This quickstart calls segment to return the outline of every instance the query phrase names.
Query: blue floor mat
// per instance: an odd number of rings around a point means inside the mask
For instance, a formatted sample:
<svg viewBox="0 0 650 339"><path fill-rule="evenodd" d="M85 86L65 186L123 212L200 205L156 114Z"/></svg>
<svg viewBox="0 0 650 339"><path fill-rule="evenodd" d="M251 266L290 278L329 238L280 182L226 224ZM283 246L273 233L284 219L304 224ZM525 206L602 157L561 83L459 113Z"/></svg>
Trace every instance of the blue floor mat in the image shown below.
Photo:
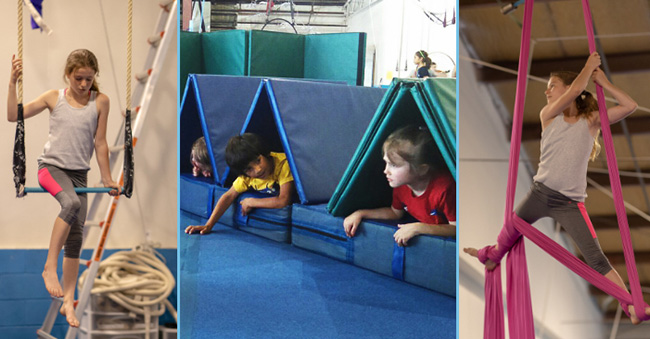
<svg viewBox="0 0 650 339"><path fill-rule="evenodd" d="M217 224L210 235L202 236L181 234L180 329L182 337L189 338L361 338L403 337L454 338L456 331L456 299L306 251L286 244L274 242Z"/></svg>

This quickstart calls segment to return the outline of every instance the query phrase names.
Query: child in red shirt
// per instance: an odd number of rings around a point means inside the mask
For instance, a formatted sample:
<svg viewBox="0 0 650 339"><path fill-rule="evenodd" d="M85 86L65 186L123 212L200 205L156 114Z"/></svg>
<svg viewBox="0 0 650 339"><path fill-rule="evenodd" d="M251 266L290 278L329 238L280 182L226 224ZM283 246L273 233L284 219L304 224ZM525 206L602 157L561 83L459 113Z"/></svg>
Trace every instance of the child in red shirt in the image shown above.
<svg viewBox="0 0 650 339"><path fill-rule="evenodd" d="M456 236L456 198L455 181L446 168L440 166L443 162L431 135L427 129L414 126L407 126L396 131L388 137L383 146L383 157L386 164L384 172L389 184L393 189L393 201L391 207L365 210L358 210L344 219L344 228L348 237L353 237L360 223L365 218L378 219L401 219L406 211L419 221L400 225L394 235L396 243L401 246L407 245L408 240L419 234L427 234L443 236Z"/></svg>

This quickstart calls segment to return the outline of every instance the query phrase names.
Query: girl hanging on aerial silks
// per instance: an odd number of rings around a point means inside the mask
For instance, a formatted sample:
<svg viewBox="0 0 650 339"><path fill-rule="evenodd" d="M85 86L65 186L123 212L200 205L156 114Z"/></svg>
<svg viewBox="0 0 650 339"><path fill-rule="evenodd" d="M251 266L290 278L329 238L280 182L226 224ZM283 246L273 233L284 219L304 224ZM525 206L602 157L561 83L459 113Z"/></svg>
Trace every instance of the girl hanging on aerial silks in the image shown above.
<svg viewBox="0 0 650 339"><path fill-rule="evenodd" d="M110 103L108 97L99 91L95 78L99 70L97 60L93 53L84 49L72 51L67 59L64 72L64 79L68 84L68 88L49 90L24 106L24 119L30 118L48 109L50 116L49 138L42 154L38 159L38 174L39 184L55 197L61 206L61 210L54 223L47 258L42 276L47 290L53 297L63 297L63 304L60 311L71 326L78 327L79 323L74 311L74 295L77 278L87 205L86 193L75 193L74 187L87 187L87 172L90 168L89 162L94 149L104 186L114 188L108 193L114 196L120 193L120 187L111 177L108 155L108 145L106 139L106 129ZM12 59L12 69L8 91L7 108L7 118L11 123L18 119L16 83L22 72L22 60L14 57ZM59 283L56 270L59 253L64 246L63 273L63 289Z"/></svg>
<svg viewBox="0 0 650 339"><path fill-rule="evenodd" d="M624 92L613 85L599 67L601 62L599 54L595 52L589 56L582 71L578 74L571 72L552 72L545 92L547 103L540 112L542 130L540 162L531 190L515 211L516 215L530 224L543 217L552 217L565 229L574 240L589 266L627 291L625 284L618 273L611 265L601 249L593 227L585 209L584 202L586 195L586 177L588 162L595 159L599 152L598 136L600 132L600 120L597 101L590 93L585 91L590 79L611 93L619 104L607 110L610 125L630 115L637 107L636 102ZM634 325L640 323L632 305L623 305L623 309L628 313ZM486 249L495 253L495 257L502 257L507 249L503 249L497 244ZM498 263L487 258L485 265L488 270L494 269ZM464 248L465 252L478 258L479 251L474 248ZM650 308L646 308L644 312L650 316Z"/></svg>

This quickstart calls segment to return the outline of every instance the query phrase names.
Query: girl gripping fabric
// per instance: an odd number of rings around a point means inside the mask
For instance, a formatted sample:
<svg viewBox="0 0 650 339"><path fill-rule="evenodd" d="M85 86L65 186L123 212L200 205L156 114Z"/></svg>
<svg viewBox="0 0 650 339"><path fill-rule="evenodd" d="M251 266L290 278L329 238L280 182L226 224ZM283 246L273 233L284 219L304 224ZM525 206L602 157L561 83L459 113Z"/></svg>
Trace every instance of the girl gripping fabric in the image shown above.
<svg viewBox="0 0 650 339"><path fill-rule="evenodd" d="M47 258L42 276L47 290L53 297L63 297L64 300L60 312L72 327L78 327L79 323L74 311L74 295L77 278L87 205L86 194L75 194L74 187L86 187L90 160L94 147L104 186L115 188L108 193L114 196L119 194L120 186L112 180L109 165L106 129L109 110L109 97L99 92L95 78L99 70L96 58L92 52L84 49L72 51L67 59L64 72L64 79L68 84L68 88L48 91L24 106L24 119L30 118L48 109L50 116L49 138L41 155L38 159L39 169L38 174L39 184L55 197L61 206L61 210L54 223ZM12 68L7 101L7 119L11 122L17 121L17 106L16 83L18 78L22 73L22 61L14 56L12 60ZM57 272L57 259L62 248L64 248L63 271L63 289L59 283Z"/></svg>
<svg viewBox="0 0 650 339"><path fill-rule="evenodd" d="M406 246L408 241L413 237L420 234L426 234L444 236L456 236L456 198L455 181L446 169L440 168L443 162L431 135L427 129L414 126L407 126L396 131L387 138L383 146L383 157L386 164L384 172L390 185L393 189L393 201L391 207L356 211L344 219L343 226L348 237L353 237L363 218L380 219L401 219L406 211L420 222L411 223L398 225L398 229L393 236L399 246Z"/></svg>
<svg viewBox="0 0 650 339"><path fill-rule="evenodd" d="M592 53L589 57L582 71L578 74L570 72L552 72L545 93L548 103L540 112L542 131L540 163L531 190L516 210L516 214L530 224L543 217L552 217L565 229L577 244L588 265L627 291L624 282L605 256L601 249L595 232L584 206L586 195L586 174L589 160L593 161L599 152L600 146L597 141L600 130L600 121L597 102L585 89L590 79L611 93L620 104L607 110L610 124L618 122L633 112L637 106L636 102L609 81L603 71L599 69L600 57L597 53ZM634 313L633 306L628 306L632 322L636 324L640 322ZM476 257L479 252L474 248L464 248L465 252ZM488 270L494 269L497 264L489 259L485 264ZM499 251L498 243L492 250ZM650 315L650 307L644 311Z"/></svg>
<svg viewBox="0 0 650 339"><path fill-rule="evenodd" d="M238 175L231 188L220 197L209 219L205 225L195 226L189 226L184 230L188 234L196 233L203 234L208 234L223 214L241 193L251 190L269 194L269 198L247 198L240 201L242 214L246 215L256 208L265 208L278 209L290 205L295 189L293 179L285 153L270 152L259 137L252 133L245 133L231 138L226 146L225 155L226 161L231 170Z"/></svg>

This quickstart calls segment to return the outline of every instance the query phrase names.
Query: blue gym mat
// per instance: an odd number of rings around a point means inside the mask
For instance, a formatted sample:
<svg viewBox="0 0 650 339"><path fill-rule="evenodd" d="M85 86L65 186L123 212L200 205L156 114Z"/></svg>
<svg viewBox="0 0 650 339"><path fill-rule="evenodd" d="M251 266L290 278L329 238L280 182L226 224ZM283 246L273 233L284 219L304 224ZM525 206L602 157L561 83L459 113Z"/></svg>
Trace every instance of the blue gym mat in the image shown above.
<svg viewBox="0 0 650 339"><path fill-rule="evenodd" d="M348 86L337 84L280 79L269 79L262 83L242 130L260 135L276 151L285 152L290 165L299 199L302 204L312 204L323 203L329 200L355 151L371 119L385 94L385 89Z"/></svg>
<svg viewBox="0 0 650 339"><path fill-rule="evenodd" d="M333 216L327 212L326 205L305 205L293 204L292 211L291 241L293 245L408 282L452 296L456 295L456 238L422 235L412 238L406 247L397 246L393 237L399 223L410 222L414 220L364 220L360 225L355 237L349 238L345 235L343 227L343 218Z"/></svg>
<svg viewBox="0 0 650 339"><path fill-rule="evenodd" d="M179 120L181 131L179 138L180 173L191 173L190 157L192 144L198 138L204 135L213 167L213 177L215 182L223 185L227 179L227 175L224 151L229 138L239 133L246 118L261 82L261 78L214 75L200 75L190 74L181 105L180 116Z"/></svg>
<svg viewBox="0 0 650 339"><path fill-rule="evenodd" d="M456 331L456 302L453 298L337 261L282 243L273 242L218 224L210 235L202 236L180 235L180 337L186 338L454 338ZM180 226L185 227L188 221L182 218Z"/></svg>

